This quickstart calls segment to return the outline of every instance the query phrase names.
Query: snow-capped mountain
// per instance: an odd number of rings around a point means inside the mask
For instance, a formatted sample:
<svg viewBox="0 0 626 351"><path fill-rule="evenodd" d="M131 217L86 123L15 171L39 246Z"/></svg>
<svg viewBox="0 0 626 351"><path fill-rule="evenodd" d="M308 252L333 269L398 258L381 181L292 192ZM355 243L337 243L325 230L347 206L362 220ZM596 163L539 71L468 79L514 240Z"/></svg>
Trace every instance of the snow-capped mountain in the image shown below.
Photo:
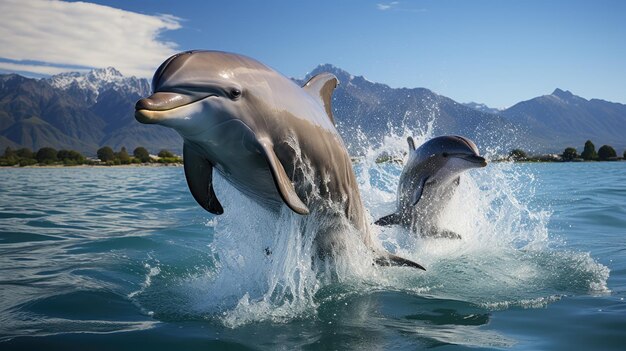
<svg viewBox="0 0 626 351"><path fill-rule="evenodd" d="M112 67L97 69L82 73L78 72L70 72L54 75L46 80L49 84L56 88L66 91L73 95L78 95L81 99L90 104L95 104L98 100L98 96L103 92L112 89L127 94L135 94L139 96L147 96L150 92L150 82L146 79L134 77L125 77L119 71Z"/></svg>
<svg viewBox="0 0 626 351"><path fill-rule="evenodd" d="M467 103L463 103L463 106L464 105L478 111L487 113L496 114L500 113L503 110L499 109L490 107L483 103L469 102Z"/></svg>

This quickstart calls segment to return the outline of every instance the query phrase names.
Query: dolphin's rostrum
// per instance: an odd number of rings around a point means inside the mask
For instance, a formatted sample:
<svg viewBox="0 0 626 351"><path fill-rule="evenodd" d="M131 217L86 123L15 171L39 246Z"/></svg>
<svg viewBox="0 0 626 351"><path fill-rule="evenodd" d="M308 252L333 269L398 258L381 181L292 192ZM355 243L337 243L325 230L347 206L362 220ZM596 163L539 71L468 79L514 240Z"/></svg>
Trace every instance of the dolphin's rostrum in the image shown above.
<svg viewBox="0 0 626 351"><path fill-rule="evenodd" d="M409 147L409 158L400 176L397 194L397 208L396 212L381 218L374 223L380 225L388 225L399 224L423 236L455 238L460 238L459 234L438 228L439 215L454 193L460 181L460 175L463 171L474 168L485 167L487 164L485 159L479 155L479 151L473 141L461 136L440 136L429 140L416 149L414 141L410 136L407 140Z"/></svg>
<svg viewBox="0 0 626 351"><path fill-rule="evenodd" d="M313 213L323 219L326 227L320 229L315 239L319 255L323 257L335 254L340 246L335 237L346 222L360 233L365 244L374 250L350 158L340 136L335 128L331 108L331 95L339 81L333 74L325 73L313 77L301 87L279 73L255 60L241 55L215 51L190 51L177 54L166 60L154 74L152 96L137 101L135 116L139 122L160 124L174 129L184 138L184 169L189 188L195 200L206 210L217 215L225 212L213 188L212 179L214 169L242 193L266 207L276 211L284 204L299 215ZM378 252L377 264L409 266L424 269L421 265L385 252Z"/></svg>

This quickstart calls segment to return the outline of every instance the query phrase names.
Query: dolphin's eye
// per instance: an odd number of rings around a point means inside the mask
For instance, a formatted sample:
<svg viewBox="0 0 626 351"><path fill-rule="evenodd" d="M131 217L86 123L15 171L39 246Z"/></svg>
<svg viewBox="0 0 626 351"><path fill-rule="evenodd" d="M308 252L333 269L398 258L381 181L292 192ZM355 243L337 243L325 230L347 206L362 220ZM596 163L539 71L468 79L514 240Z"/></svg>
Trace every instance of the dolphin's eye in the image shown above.
<svg viewBox="0 0 626 351"><path fill-rule="evenodd" d="M231 98L236 99L240 97L242 93L241 90L235 88L231 90L230 93Z"/></svg>
<svg viewBox="0 0 626 351"><path fill-rule="evenodd" d="M443 152L442 156L445 158L446 158L450 155L446 152Z"/></svg>

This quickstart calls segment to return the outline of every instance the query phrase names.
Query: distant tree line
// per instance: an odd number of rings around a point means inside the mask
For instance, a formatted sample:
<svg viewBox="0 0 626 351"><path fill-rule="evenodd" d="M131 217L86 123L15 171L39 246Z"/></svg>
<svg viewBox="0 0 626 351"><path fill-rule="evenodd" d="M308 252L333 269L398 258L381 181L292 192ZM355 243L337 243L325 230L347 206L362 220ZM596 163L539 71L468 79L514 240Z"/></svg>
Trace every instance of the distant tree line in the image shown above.
<svg viewBox="0 0 626 351"><path fill-rule="evenodd" d="M604 145L599 148L596 153L595 146L591 140L587 140L584 145L583 151L579 156L575 148L571 147L566 148L561 156L564 161L571 161L576 159L581 158L588 161L595 160L605 161L618 159L617 154L615 150L612 146L608 145ZM623 156L626 159L626 151L625 149Z"/></svg>
<svg viewBox="0 0 626 351"><path fill-rule="evenodd" d="M565 161L583 160L588 161L602 161L619 160L617 153L613 147L609 145L604 145L599 148L597 152L596 151L595 146L591 140L587 140L584 145L583 152L579 155L575 147L567 147L560 156L560 160ZM520 149L514 149L509 154L509 159L516 161L558 161L559 159L549 155L537 156L528 156L526 152ZM622 156L626 161L626 149Z"/></svg>
<svg viewBox="0 0 626 351"><path fill-rule="evenodd" d="M147 149L143 147L137 147L133 152L132 157L128 152L124 146L116 153L110 146L105 146L97 150L97 159L90 159L86 157L79 152L74 150L59 150L49 147L40 148L36 153L27 148L22 148L15 150L10 147L6 148L0 160L0 166L18 166L41 165L64 165L68 166L79 165L122 165L148 163L181 163L182 159L166 149L160 151L157 158L151 157Z"/></svg>

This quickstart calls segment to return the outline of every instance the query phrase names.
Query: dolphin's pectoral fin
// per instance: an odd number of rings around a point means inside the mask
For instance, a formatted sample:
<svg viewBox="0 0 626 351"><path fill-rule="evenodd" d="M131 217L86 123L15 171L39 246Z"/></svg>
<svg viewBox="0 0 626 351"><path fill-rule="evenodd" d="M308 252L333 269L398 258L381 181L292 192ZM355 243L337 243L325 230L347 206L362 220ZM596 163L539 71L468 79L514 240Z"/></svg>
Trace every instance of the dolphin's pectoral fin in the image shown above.
<svg viewBox="0 0 626 351"><path fill-rule="evenodd" d="M271 144L269 142L259 141L259 144L267 160L276 187L281 197L287 206L295 212L301 215L309 214L309 209L298 196L291 181L287 175L283 166L274 151Z"/></svg>
<svg viewBox="0 0 626 351"><path fill-rule="evenodd" d="M194 198L198 203L202 207L209 212L218 215L223 214L224 211L222 206L217 198L212 185L212 173L213 167L211 163L195 151L189 145L184 144L183 154L185 174L188 186Z"/></svg>
<svg viewBox="0 0 626 351"><path fill-rule="evenodd" d="M388 253L380 256L375 259L375 263L380 266L402 266L415 268L420 269L425 271L426 269L421 265L417 263L407 259Z"/></svg>
<svg viewBox="0 0 626 351"><path fill-rule="evenodd" d="M393 214L388 215L381 218L376 221L375 220L375 224L381 226L396 225L401 223L402 216L401 215L397 213L393 213Z"/></svg>
<svg viewBox="0 0 626 351"><path fill-rule="evenodd" d="M409 147L409 151L414 151L416 149L414 141L412 137L410 136L408 137L407 138L408 145Z"/></svg>
<svg viewBox="0 0 626 351"><path fill-rule="evenodd" d="M419 181L417 186L414 191L411 202L412 206L414 206L418 203L422 196L424 189L426 183L428 179L428 177L422 177Z"/></svg>
<svg viewBox="0 0 626 351"><path fill-rule="evenodd" d="M313 77L302 86L304 90L315 98L320 100L321 104L323 105L330 120L333 124L335 123L333 117L331 104L332 98L332 93L339 83L338 79L332 73L322 73Z"/></svg>

